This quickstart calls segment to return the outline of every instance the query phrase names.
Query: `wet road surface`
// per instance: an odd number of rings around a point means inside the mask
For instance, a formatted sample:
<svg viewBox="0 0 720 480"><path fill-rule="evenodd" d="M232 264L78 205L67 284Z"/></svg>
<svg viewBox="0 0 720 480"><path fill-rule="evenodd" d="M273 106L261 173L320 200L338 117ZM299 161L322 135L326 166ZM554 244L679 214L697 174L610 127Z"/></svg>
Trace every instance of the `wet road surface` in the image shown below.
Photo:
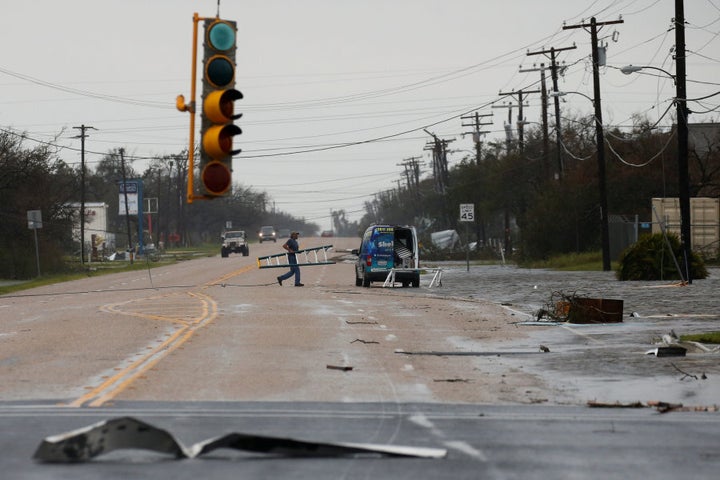
<svg viewBox="0 0 720 480"><path fill-rule="evenodd" d="M504 366L537 375L552 388L553 393L529 400L539 402L579 404L592 400L609 403L660 400L696 405L716 404L720 396L720 352L708 353L689 351L685 357L658 357L646 353L659 345L663 336L673 331L678 335L720 330L720 299L720 269L711 267L708 279L694 281L691 285L679 286L673 281L639 282L623 282L616 280L613 272L564 272L541 269L524 269L511 266L471 266L469 273L464 263L437 264L443 269L442 286L431 291L434 295L486 300L503 305L514 313L519 328L528 332L528 338L510 345L463 345L473 350L509 351L496 360ZM623 323L583 325L534 322L540 309L547 308L559 293L570 296L624 300ZM511 352L538 351L541 344L551 351L541 355L515 355Z"/></svg>

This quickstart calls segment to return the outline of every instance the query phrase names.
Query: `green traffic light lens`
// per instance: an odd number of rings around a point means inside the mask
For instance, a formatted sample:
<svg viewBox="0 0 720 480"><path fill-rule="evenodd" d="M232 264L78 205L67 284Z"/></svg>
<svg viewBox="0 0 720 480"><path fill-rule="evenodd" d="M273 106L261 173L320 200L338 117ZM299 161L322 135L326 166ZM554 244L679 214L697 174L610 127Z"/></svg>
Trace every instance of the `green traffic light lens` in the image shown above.
<svg viewBox="0 0 720 480"><path fill-rule="evenodd" d="M236 36L235 31L229 24L219 21L210 26L207 36L210 46L216 50L224 52L235 46L236 40Z"/></svg>
<svg viewBox="0 0 720 480"><path fill-rule="evenodd" d="M217 87L224 87L231 84L234 79L234 66L230 60L226 57L220 56L215 56L208 61L206 65L206 78L211 84Z"/></svg>

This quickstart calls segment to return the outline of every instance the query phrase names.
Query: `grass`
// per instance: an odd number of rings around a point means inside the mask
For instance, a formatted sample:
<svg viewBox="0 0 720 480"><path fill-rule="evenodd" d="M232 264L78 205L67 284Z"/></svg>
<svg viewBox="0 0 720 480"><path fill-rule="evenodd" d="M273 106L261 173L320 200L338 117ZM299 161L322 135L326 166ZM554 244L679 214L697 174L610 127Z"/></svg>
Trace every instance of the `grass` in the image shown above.
<svg viewBox="0 0 720 480"><path fill-rule="evenodd" d="M720 344L720 331L713 332L708 332L696 334L681 335L680 340L683 341L693 341L701 343Z"/></svg>
<svg viewBox="0 0 720 480"><path fill-rule="evenodd" d="M602 271L602 253L598 251L595 252L571 253L554 256L547 259L522 262L521 267L528 268L544 268L565 271ZM616 264L611 265L613 270L617 268Z"/></svg>
<svg viewBox="0 0 720 480"><path fill-rule="evenodd" d="M158 261L147 261L145 257L136 258L132 264L128 261L104 262L93 262L81 267L77 261L68 261L67 266L67 271L60 273L44 274L36 278L7 285L0 286L0 295L16 292L42 286L65 282L85 278L123 272L145 270L149 268L155 268L176 263L182 261L205 256L213 256L219 254L219 248L214 243L186 249L172 249L165 252Z"/></svg>

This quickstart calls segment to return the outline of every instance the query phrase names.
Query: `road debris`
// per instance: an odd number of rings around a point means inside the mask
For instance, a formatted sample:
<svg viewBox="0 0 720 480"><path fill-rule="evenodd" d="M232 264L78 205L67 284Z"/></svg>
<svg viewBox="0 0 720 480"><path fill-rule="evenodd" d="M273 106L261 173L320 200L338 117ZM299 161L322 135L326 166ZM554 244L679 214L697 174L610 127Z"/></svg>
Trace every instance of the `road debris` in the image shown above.
<svg viewBox="0 0 720 480"><path fill-rule="evenodd" d="M657 411L661 413L676 412L718 412L718 405L700 406L685 406L680 403L675 404L662 401L647 401L648 406L656 408Z"/></svg>
<svg viewBox="0 0 720 480"><path fill-rule="evenodd" d="M536 315L539 322L545 319L549 321L559 321L578 324L590 324L621 323L623 314L623 300L598 298L589 298L557 291L552 293L550 299L544 308L540 309Z"/></svg>
<svg viewBox="0 0 720 480"><path fill-rule="evenodd" d="M379 342L377 341L368 341L358 338L356 338L356 339L350 342L352 344L357 342L365 344L379 344Z"/></svg>
<svg viewBox="0 0 720 480"><path fill-rule="evenodd" d="M592 401L588 401L586 406L593 408L645 408L648 406L640 402L623 403L617 402L612 403Z"/></svg>
<svg viewBox="0 0 720 480"><path fill-rule="evenodd" d="M351 366L347 366L331 365L329 364L325 366L327 367L325 368L333 370L349 371L353 370L353 367Z"/></svg>
<svg viewBox="0 0 720 480"><path fill-rule="evenodd" d="M544 353L549 353L550 351L550 349L546 346L541 344L539 347L539 350Z"/></svg>
<svg viewBox="0 0 720 480"><path fill-rule="evenodd" d="M659 413L676 412L717 412L719 410L717 405L700 406L685 406L680 403L672 403L661 401L647 401L646 403L640 402L623 403L617 402L612 403L592 401L588 401L586 406L593 408L655 408Z"/></svg>
<svg viewBox="0 0 720 480"><path fill-rule="evenodd" d="M256 453L302 457L343 457L374 456L436 458L445 458L448 450L435 448L359 443L334 443L297 440L291 438L239 433L232 433L200 442L186 448L168 432L132 417L122 417L104 421L85 427L45 438L38 447L33 457L36 461L52 463L75 463L86 462L96 457L115 450L126 449L150 450L155 452L172 455L176 459L195 458L215 450L224 448Z"/></svg>
<svg viewBox="0 0 720 480"><path fill-rule="evenodd" d="M700 379L704 380L708 378L704 372L699 378L698 376L684 371L678 367L673 363L669 364L678 371L684 375L680 380L684 380L686 378L692 378L696 380Z"/></svg>
<svg viewBox="0 0 720 480"><path fill-rule="evenodd" d="M676 346L662 346L647 351L645 355L654 355L658 357L671 357L686 356L687 351L684 347Z"/></svg>
<svg viewBox="0 0 720 480"><path fill-rule="evenodd" d="M413 355L436 356L492 356L515 355L527 355L540 354L545 352L539 351L409 351L401 349L397 349L393 352L397 354Z"/></svg>

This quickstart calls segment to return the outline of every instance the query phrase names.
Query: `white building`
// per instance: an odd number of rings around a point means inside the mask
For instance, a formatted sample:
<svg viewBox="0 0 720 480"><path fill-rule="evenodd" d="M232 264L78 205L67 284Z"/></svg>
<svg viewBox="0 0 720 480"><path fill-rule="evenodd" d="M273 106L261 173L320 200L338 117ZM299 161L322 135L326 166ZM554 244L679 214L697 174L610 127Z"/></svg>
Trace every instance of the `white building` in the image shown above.
<svg viewBox="0 0 720 480"><path fill-rule="evenodd" d="M84 231L85 243L89 253L94 248L100 250L115 251L115 234L108 231L108 205L102 202L85 202L85 227ZM80 242L81 237L80 218L80 203L72 203L68 205L73 209L74 224L72 231L73 240Z"/></svg>

